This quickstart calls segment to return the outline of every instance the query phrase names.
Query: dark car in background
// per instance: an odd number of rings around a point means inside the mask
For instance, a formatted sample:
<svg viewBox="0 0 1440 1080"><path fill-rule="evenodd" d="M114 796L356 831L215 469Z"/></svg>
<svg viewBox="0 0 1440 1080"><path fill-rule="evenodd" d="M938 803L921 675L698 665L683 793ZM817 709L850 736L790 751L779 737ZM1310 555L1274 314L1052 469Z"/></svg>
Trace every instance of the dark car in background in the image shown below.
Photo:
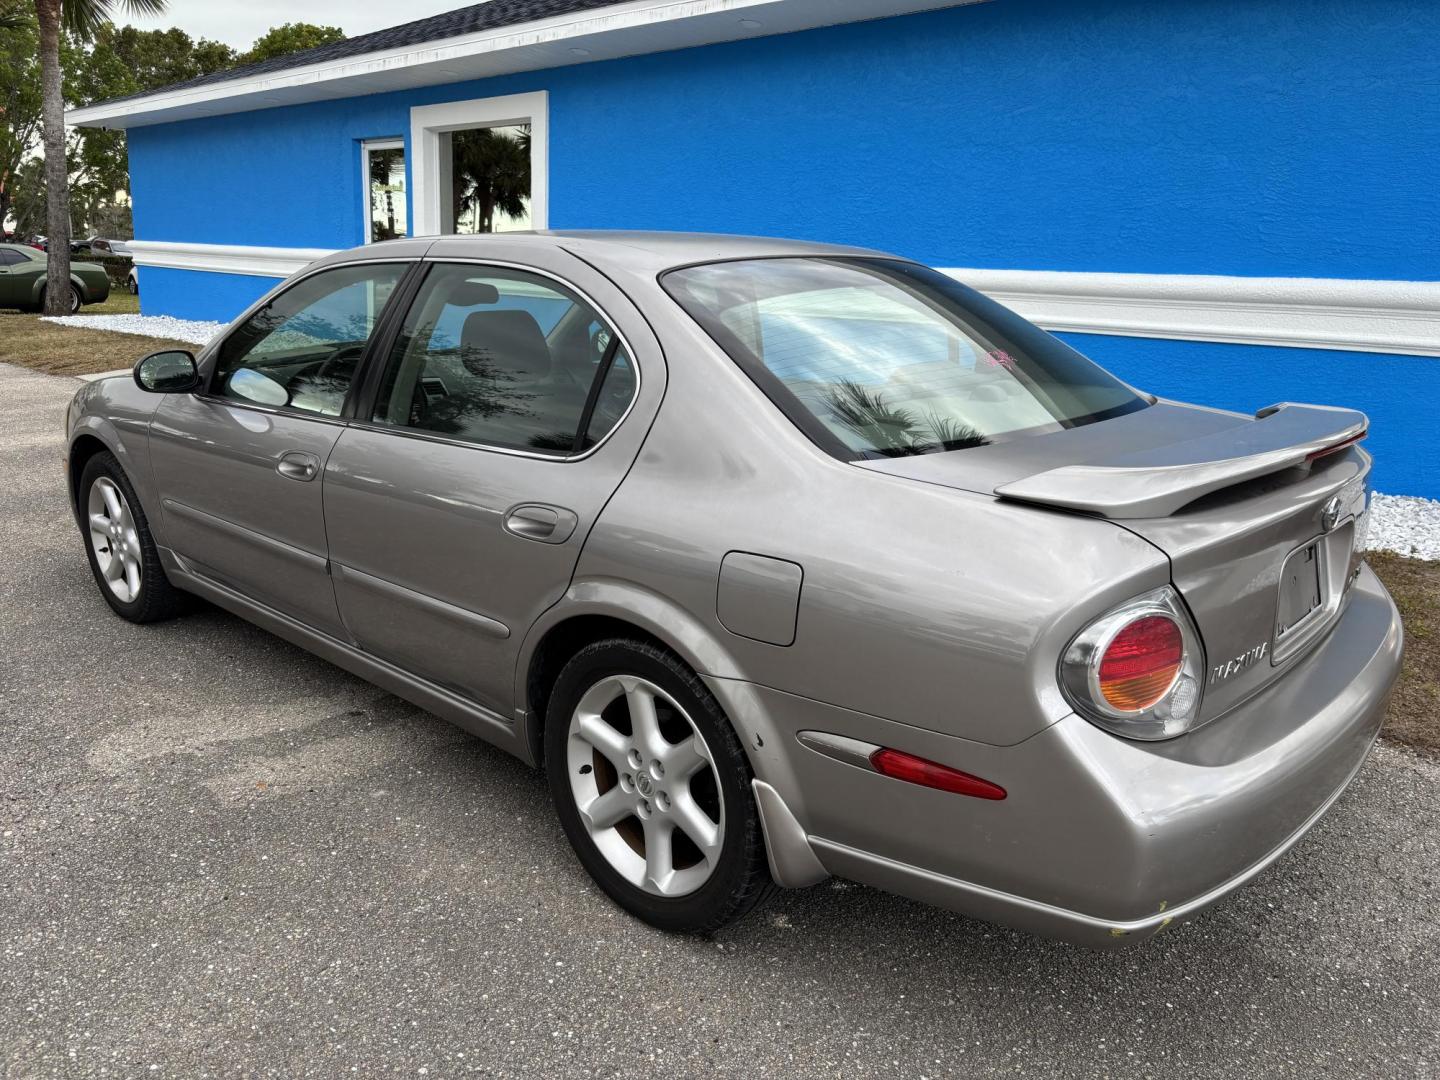
<svg viewBox="0 0 1440 1080"><path fill-rule="evenodd" d="M44 308L48 260L47 254L25 245L0 244L0 308L15 308L38 311ZM86 304L101 303L109 297L110 277L102 266L85 262L72 262L70 269L70 294L68 300L68 311L73 314Z"/></svg>

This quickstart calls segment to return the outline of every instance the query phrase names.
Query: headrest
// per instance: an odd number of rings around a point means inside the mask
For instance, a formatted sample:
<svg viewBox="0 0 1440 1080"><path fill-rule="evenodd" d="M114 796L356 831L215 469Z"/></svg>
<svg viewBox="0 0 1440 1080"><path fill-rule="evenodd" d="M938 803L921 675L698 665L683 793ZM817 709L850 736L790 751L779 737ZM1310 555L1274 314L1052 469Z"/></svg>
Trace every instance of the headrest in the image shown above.
<svg viewBox="0 0 1440 1080"><path fill-rule="evenodd" d="M460 346L460 360L471 373L481 377L500 372L528 381L544 380L551 374L551 358L546 340L536 320L530 313L520 310L480 310L468 315L463 325Z"/></svg>

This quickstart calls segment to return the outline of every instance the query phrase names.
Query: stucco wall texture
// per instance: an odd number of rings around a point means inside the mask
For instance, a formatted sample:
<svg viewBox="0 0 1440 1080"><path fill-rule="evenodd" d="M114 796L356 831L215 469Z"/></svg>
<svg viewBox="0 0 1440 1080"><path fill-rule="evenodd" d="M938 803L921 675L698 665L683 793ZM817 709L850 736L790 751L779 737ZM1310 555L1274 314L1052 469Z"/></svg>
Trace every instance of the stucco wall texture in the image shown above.
<svg viewBox="0 0 1440 1080"><path fill-rule="evenodd" d="M1424 0L1191 0L1183 4L1114 0L1078 5L1057 0L998 0L974 6L725 45L465 83L133 129L130 140L137 238L250 245L346 247L362 240L359 140L408 134L411 106L543 89L549 92L551 226L688 229L792 236L874 246L943 266L1156 273L1428 280L1440 277L1440 201L1434 197L1435 152L1440 136L1440 5ZM1423 403L1440 399L1440 359L1078 336L1075 342L1127 379L1163 394L1250 409L1281 399L1343 402L1371 412L1382 489L1440 497L1436 428ZM145 269L145 308L192 317L227 318L271 284L265 279Z"/></svg>

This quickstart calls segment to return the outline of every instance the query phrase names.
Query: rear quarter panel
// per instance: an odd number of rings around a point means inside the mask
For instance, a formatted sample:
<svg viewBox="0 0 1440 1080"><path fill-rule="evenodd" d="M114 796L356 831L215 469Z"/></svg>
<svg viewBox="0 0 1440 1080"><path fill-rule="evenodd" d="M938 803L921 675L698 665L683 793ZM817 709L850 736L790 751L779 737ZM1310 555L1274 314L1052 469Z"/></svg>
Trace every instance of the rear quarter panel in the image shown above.
<svg viewBox="0 0 1440 1080"><path fill-rule="evenodd" d="M667 396L638 460L598 521L577 565L576 582L629 581L682 609L719 643L715 654L733 660L733 669L701 673L741 679L911 725L998 745L1017 743L1069 713L1054 676L1059 654L1074 632L1105 607L1168 581L1168 562L1151 544L1103 520L1000 503L993 498L873 473L833 459L816 449L702 333L676 318L659 327L671 362ZM803 576L793 645L775 645L730 633L715 615L721 561L733 550L799 563Z"/></svg>

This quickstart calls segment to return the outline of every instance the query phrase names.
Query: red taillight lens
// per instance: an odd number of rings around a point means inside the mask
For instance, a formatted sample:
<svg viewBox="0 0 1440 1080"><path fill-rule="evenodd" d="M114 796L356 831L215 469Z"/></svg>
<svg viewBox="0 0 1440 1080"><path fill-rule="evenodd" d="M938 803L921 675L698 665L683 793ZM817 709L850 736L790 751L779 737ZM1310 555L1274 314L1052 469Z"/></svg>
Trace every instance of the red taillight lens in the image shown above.
<svg viewBox="0 0 1440 1080"><path fill-rule="evenodd" d="M890 748L881 748L870 754L870 762L879 773L892 778L953 793L991 800L1004 800L1007 794L1004 788L959 770Z"/></svg>
<svg viewBox="0 0 1440 1080"><path fill-rule="evenodd" d="M1183 632L1174 620L1164 615L1146 615L1129 623L1112 638L1101 659L1098 670L1099 689L1108 704L1115 709L1128 712L1150 708L1166 694L1180 671L1184 656Z"/></svg>

